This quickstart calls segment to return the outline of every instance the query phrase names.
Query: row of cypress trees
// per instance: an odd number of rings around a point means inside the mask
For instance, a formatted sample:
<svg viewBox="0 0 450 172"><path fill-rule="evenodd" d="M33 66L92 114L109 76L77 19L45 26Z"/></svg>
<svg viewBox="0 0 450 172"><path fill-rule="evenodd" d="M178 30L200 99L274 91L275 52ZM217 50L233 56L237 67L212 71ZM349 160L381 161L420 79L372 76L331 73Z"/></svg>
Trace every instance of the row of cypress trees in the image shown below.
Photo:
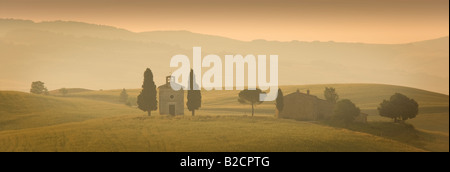
<svg viewBox="0 0 450 172"><path fill-rule="evenodd" d="M151 71L148 67L144 73L144 79L141 92L138 96L137 100L138 108L148 113L148 116L151 116L151 111L153 111L157 110L157 102L158 104L156 97L157 94L152 71ZM188 109L192 112L192 116L196 115L195 114L195 110L198 110L201 106L201 94L200 90L196 90L190 89L188 90L187 101L187 105ZM193 83L194 77L193 70L191 70L190 75L190 88L194 88L194 81Z"/></svg>

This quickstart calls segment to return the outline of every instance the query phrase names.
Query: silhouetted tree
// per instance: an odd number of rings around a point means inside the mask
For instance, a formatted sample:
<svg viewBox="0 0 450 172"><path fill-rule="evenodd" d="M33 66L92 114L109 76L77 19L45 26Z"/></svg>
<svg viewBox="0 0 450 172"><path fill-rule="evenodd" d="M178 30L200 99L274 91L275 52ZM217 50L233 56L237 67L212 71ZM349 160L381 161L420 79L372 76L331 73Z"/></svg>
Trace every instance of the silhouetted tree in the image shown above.
<svg viewBox="0 0 450 172"><path fill-rule="evenodd" d="M324 96L327 101L331 103L335 104L339 98L338 94L336 92L335 88L331 87L326 87L324 92Z"/></svg>
<svg viewBox="0 0 450 172"><path fill-rule="evenodd" d="M34 82L32 82L31 89L30 88L30 93L36 94L40 94L49 95L48 90L45 86L44 82L38 81Z"/></svg>
<svg viewBox="0 0 450 172"><path fill-rule="evenodd" d="M64 96L66 96L68 94L68 90L66 88L62 88L58 91Z"/></svg>
<svg viewBox="0 0 450 172"><path fill-rule="evenodd" d="M263 92L259 89L253 90L244 89L246 90L242 90L239 94L239 97L238 102L240 102L242 104L251 104L252 106L252 116L254 116L254 106L263 102L259 100L260 96L260 92L261 93Z"/></svg>
<svg viewBox="0 0 450 172"><path fill-rule="evenodd" d="M155 83L154 83L152 71L151 71L148 67L144 73L144 79L142 87L143 88L137 99L138 108L144 111L148 112L148 116L151 116L151 111L157 110L156 87Z"/></svg>
<svg viewBox="0 0 450 172"><path fill-rule="evenodd" d="M194 90L195 78L195 76L192 69L191 68L190 74L189 85L190 83L189 88L190 88L187 93L187 104L188 110L192 112L192 116L195 116L195 110L198 110L201 106L201 91L199 90Z"/></svg>
<svg viewBox="0 0 450 172"><path fill-rule="evenodd" d="M347 124L353 122L356 116L360 115L360 109L357 107L356 107L354 103L347 99L344 99L337 102L334 109L334 114L336 118L342 120Z"/></svg>
<svg viewBox="0 0 450 172"><path fill-rule="evenodd" d="M278 111L278 112L282 112L282 111L284 107L284 99L283 94L281 89L278 89L278 94L276 100L276 107Z"/></svg>
<svg viewBox="0 0 450 172"><path fill-rule="evenodd" d="M125 87L120 94L120 100L119 98L120 102L125 103L127 103L128 99L128 95L126 89L125 91Z"/></svg>
<svg viewBox="0 0 450 172"><path fill-rule="evenodd" d="M403 121L414 118L417 116L418 112L418 103L413 99L411 99L404 95L399 93L396 93L390 97L390 100L383 100L383 101L377 109L378 109L379 113L380 116L387 117L394 119L394 122Z"/></svg>

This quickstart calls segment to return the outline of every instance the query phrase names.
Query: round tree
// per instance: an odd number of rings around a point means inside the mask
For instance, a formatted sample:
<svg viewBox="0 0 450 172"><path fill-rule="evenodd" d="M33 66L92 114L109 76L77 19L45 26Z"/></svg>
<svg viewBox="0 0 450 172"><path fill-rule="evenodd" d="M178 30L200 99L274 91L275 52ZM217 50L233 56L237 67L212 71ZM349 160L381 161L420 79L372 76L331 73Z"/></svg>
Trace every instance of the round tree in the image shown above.
<svg viewBox="0 0 450 172"><path fill-rule="evenodd" d="M383 100L383 101L378 108L379 114L380 116L387 117L394 119L394 122L404 121L408 119L411 119L416 117L418 113L418 108L419 106L417 102L413 99L411 99L404 95L399 93L396 93L390 97L390 100Z"/></svg>
<svg viewBox="0 0 450 172"><path fill-rule="evenodd" d="M260 94L263 92L259 89L253 90L244 89L246 90L242 90L239 94L238 102L239 102L242 104L250 104L252 107L252 116L254 116L254 106L263 102L261 101L260 100Z"/></svg>
<svg viewBox="0 0 450 172"><path fill-rule="evenodd" d="M41 94L48 95L48 91L46 87L45 86L44 82L38 81L34 82L32 82L31 89L30 88L30 93L37 94Z"/></svg>

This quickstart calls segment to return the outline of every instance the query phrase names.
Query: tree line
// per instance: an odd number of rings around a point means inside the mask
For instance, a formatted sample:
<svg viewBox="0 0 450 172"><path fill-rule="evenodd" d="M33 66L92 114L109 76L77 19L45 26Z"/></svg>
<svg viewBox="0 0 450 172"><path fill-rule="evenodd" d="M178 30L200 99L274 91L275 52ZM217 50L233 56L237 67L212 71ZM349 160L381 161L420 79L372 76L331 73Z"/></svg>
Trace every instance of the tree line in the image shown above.
<svg viewBox="0 0 450 172"><path fill-rule="evenodd" d="M409 119L415 118L418 114L419 108L418 102L400 93L396 93L389 98L389 100L383 100L377 108L379 115L385 117L391 118L396 122L403 122ZM351 100L347 99L340 100L335 88L331 87L326 87L324 91L325 100L334 105L334 117L347 123L352 122L362 112ZM158 106L156 86L154 80L152 71L148 68L144 71L144 78L141 91L137 98L137 104L139 109L147 113L151 117L151 111L156 111ZM250 90L246 89L239 92L238 97L238 103L251 105L252 116L254 116L255 110L255 106L263 103L259 99L260 94L263 93L260 89ZM192 112L192 116L195 116L195 111L201 107L202 98L200 90L188 89L187 94L187 103L186 103L188 110ZM40 81L36 81L31 84L30 93L45 95L49 95L49 90L45 87L45 83ZM284 98L282 90L278 88L278 95L275 101L276 109L280 112L282 112L284 108ZM119 101L131 106L131 104L128 100L128 93L124 88L119 97ZM190 73L189 84L190 88L194 88L194 80L195 76L192 69ZM58 92L65 97L69 92L67 88L62 88Z"/></svg>

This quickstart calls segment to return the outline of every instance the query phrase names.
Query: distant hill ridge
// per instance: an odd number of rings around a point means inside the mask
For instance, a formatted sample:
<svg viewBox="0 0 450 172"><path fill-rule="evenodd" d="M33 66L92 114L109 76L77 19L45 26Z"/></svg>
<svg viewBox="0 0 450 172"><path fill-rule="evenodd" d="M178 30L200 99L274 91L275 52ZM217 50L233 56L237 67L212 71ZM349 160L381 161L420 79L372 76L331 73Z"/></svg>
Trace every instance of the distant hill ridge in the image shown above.
<svg viewBox="0 0 450 172"><path fill-rule="evenodd" d="M0 90L28 90L30 80L41 80L47 83L50 90L69 86L94 89L135 88L140 85L142 72L149 66L154 73L157 85L164 83L164 77L176 69L169 67L170 58L178 53L192 56L192 46L202 46L202 55L217 54L222 58L226 54L275 54L279 55L279 85L319 84L334 83L377 83L408 86L448 94L449 82L449 37L404 44L376 44L354 43L324 42L307 42L297 41L285 42L258 40L247 42L218 36L199 34L186 31L157 31L137 33L114 27L76 22L60 21L36 23L28 20L0 19L0 58L2 62L0 70Z"/></svg>
<svg viewBox="0 0 450 172"><path fill-rule="evenodd" d="M17 29L22 29L31 27L35 27L38 29L47 30L57 32L77 34L84 32L82 31L96 32L101 34L92 34L89 36L102 37L105 33L105 31L110 33L114 32L117 34L138 34L146 36L171 37L177 37L190 35L190 37L194 37L198 36L212 38L221 39L231 41L247 42L249 41L241 41L233 39L220 36L196 33L184 30L170 31L157 31L135 32L113 26L93 24L89 23L73 21L63 21L59 20L55 21L51 21L35 22L31 20L9 19L0 19L0 25L7 26L0 30L0 34L4 34L9 31ZM436 42L439 43L448 43L449 39L449 36L445 36L445 37L408 43L403 44ZM262 39L258 39L249 42L265 42L286 43L309 43L306 41L269 41ZM353 42L349 42L349 44L367 44L369 43ZM325 41L324 43L338 43L331 41ZM320 41L314 41L311 43L320 43Z"/></svg>

